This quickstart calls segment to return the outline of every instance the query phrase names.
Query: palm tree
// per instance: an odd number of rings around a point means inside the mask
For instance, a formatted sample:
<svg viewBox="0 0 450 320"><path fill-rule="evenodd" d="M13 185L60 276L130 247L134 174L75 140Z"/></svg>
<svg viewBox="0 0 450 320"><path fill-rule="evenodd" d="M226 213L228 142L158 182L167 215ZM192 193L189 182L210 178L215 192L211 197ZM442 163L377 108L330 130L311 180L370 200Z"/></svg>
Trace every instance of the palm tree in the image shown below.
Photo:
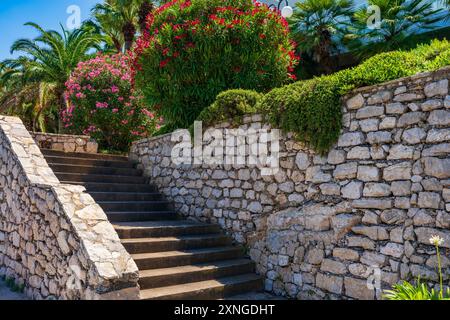
<svg viewBox="0 0 450 320"><path fill-rule="evenodd" d="M25 24L32 27L40 33L35 39L20 39L14 42L11 48L11 53L20 52L20 57L13 59L9 59L2 62L2 71L0 75L0 84L18 97L24 97L16 101L18 106L27 101L33 101L40 114L46 106L54 104L61 110L67 106L65 98L65 84L72 71L80 61L86 60L94 54L93 50L100 50L105 38L94 31L92 28L84 26L72 31L68 31L62 27L62 34L52 30L46 31L37 24L29 22ZM4 97L11 96L5 93Z"/></svg>
<svg viewBox="0 0 450 320"><path fill-rule="evenodd" d="M49 126L51 131L55 131L55 126L47 125L50 119L48 118L54 118L58 111L55 105L57 98L55 95L55 85L51 83L41 82L25 82L26 64L26 58L18 59L17 64L21 64L25 67L20 70L9 69L2 65L0 69L1 78L0 79L0 86L1 90L0 97L0 112L9 115L19 116L24 122L27 128L34 131L39 131L46 132Z"/></svg>
<svg viewBox="0 0 450 320"><path fill-rule="evenodd" d="M143 33L146 28L146 23L148 15L154 10L154 4L150 1L143 1L139 9L138 16L139 14L139 28L141 33Z"/></svg>
<svg viewBox="0 0 450 320"><path fill-rule="evenodd" d="M145 20L147 16L153 8L153 2L150 0L105 0L104 4L96 4L92 10L93 15L106 34L110 36L113 34L112 39L123 39L124 45L124 50L127 51L132 47L138 28L142 32L145 27ZM116 44L120 43L118 40Z"/></svg>
<svg viewBox="0 0 450 320"><path fill-rule="evenodd" d="M22 85L11 85L6 88L0 96L0 112L4 114L18 116L23 120L27 128L33 131L48 132L57 132L57 126L58 106L54 103L58 100L55 94L55 88L54 84L42 82L40 83L33 83Z"/></svg>
<svg viewBox="0 0 450 320"><path fill-rule="evenodd" d="M314 61L321 65L326 73L331 73L333 70L333 63L332 54L338 50L339 38L345 34L347 29L347 22L354 12L353 7L354 5L352 0L305 0L297 3L293 16L289 21L290 23L294 38L297 42L300 50L311 55Z"/></svg>
<svg viewBox="0 0 450 320"><path fill-rule="evenodd" d="M444 18L443 9L433 9L434 1L428 0L368 0L368 4L355 12L354 17L354 26L347 38L350 40L349 47L362 57L367 57L374 54L402 47L409 36L427 29L433 29L436 23L440 21ZM371 18L372 14L368 6L376 6L380 9L381 15L381 20L378 26L374 28L369 28L367 23Z"/></svg>
<svg viewBox="0 0 450 320"><path fill-rule="evenodd" d="M450 19L450 0L442 0L443 5L445 6L447 10L446 9L447 14L446 12L446 18L447 20Z"/></svg>
<svg viewBox="0 0 450 320"><path fill-rule="evenodd" d="M115 50L117 52L122 52L124 45L124 40L122 32L122 26L120 21L110 14L104 14L99 8L91 10L93 11L93 19L86 21L85 24L93 27L103 33L106 39L107 43L111 45Z"/></svg>

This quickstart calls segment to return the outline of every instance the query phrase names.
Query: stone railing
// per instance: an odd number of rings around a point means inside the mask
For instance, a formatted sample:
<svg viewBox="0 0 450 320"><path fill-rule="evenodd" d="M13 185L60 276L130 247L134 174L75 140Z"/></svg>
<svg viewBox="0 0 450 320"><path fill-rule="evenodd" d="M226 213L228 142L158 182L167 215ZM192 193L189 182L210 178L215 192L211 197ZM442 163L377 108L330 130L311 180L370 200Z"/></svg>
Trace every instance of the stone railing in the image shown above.
<svg viewBox="0 0 450 320"><path fill-rule="evenodd" d="M139 295L137 266L122 245L118 236L103 211L85 191L84 187L61 184L48 166L38 147L19 119L12 117L0 116L0 274L14 279L18 285L24 285L26 294L32 299L137 299Z"/></svg>
<svg viewBox="0 0 450 320"><path fill-rule="evenodd" d="M266 290L292 298L307 299L341 298L372 299L381 297L381 289L386 289L401 279L412 280L418 276L438 283L436 250L428 240L433 234L444 238L442 264L447 286L449 281L450 269L449 251L450 247L450 124L449 67L433 73L421 74L376 86L358 89L344 99L344 127L338 143L324 158L291 139L290 133L281 138L281 170L275 176L263 177L257 168L241 168L176 165L170 160L173 144L169 135L137 142L132 147L131 158L139 161L146 173L167 197L173 200L181 213L191 218L219 224L239 242L245 244L260 273L266 277ZM247 117L242 128L266 126L259 116ZM367 285L368 280L374 280L375 290ZM220 128L227 129L229 125L224 123Z"/></svg>
<svg viewBox="0 0 450 320"><path fill-rule="evenodd" d="M36 132L31 132L31 137L32 136L39 147L43 149L49 149L53 150L66 152L97 153L98 149L98 145L96 141L88 136L83 136L60 134L56 134Z"/></svg>

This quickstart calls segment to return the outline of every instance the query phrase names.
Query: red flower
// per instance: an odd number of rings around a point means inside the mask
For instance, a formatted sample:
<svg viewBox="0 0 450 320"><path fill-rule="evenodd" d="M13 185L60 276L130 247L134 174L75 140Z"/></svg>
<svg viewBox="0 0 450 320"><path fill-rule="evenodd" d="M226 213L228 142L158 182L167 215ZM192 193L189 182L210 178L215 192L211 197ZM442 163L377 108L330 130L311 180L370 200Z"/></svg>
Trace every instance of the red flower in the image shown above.
<svg viewBox="0 0 450 320"><path fill-rule="evenodd" d="M260 34L259 37L261 39L265 39L266 37L266 35L264 34Z"/></svg>
<svg viewBox="0 0 450 320"><path fill-rule="evenodd" d="M170 59L164 59L166 60L162 60L160 63L160 67L163 68L170 62Z"/></svg>
<svg viewBox="0 0 450 320"><path fill-rule="evenodd" d="M188 25L189 23L192 27L193 26L200 24L200 20L198 17L197 19L190 21L188 21Z"/></svg>
<svg viewBox="0 0 450 320"><path fill-rule="evenodd" d="M295 51L291 51L288 53L290 57L292 60L296 60L297 58L296 53L295 55Z"/></svg>

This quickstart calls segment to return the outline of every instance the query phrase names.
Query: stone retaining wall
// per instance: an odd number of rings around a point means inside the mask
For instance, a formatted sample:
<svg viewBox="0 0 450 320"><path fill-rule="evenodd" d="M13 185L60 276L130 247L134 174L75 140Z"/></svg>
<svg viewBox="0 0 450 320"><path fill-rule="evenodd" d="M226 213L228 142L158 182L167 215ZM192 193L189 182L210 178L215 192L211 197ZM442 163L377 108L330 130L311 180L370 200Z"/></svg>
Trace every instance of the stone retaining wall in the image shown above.
<svg viewBox="0 0 450 320"><path fill-rule="evenodd" d="M96 141L88 136L67 135L63 134L55 134L36 132L32 132L31 135L34 139L37 144L40 148L66 152L97 153L98 149L98 145Z"/></svg>
<svg viewBox="0 0 450 320"><path fill-rule="evenodd" d="M139 295L137 266L123 247L118 236L103 211L85 191L84 187L61 184L48 166L38 147L29 133L18 118L0 116L0 275L15 279L17 285L25 285L25 294L34 299L137 299Z"/></svg>
<svg viewBox="0 0 450 320"><path fill-rule="evenodd" d="M373 299L381 297L377 280L381 281L381 289L386 289L401 279L412 280L418 276L436 282L438 278L436 252L428 240L433 234L444 238L442 263L447 286L450 274L450 129L449 67L433 73L422 74L376 86L358 89L344 99L344 128L338 143L324 158L291 139L291 133L281 139L281 171L274 176L262 177L258 169L183 165L175 166L171 161L172 142L170 135L139 141L132 146L131 158L139 161L146 173L167 197L175 201L178 210L188 217L219 224L239 242L245 244L260 273L266 277L266 290L292 298L305 299L347 298L362 299ZM268 126L260 122L261 116L247 117L242 128ZM369 289L367 282L374 283L377 289ZM230 128L229 124L223 124L222 129Z"/></svg>

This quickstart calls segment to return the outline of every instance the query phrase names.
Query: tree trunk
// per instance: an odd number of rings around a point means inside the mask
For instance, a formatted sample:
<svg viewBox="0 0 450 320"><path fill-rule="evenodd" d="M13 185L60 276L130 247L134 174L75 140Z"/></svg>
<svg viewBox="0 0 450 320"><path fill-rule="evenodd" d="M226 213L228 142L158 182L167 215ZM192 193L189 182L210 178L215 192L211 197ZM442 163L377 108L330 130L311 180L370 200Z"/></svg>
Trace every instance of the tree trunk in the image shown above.
<svg viewBox="0 0 450 320"><path fill-rule="evenodd" d="M64 90L57 90L59 91L60 103L60 108L58 118L58 133L61 134L64 129L64 126L62 122L61 115L62 111L66 109L67 109L68 104L67 103L67 99L66 99Z"/></svg>
<svg viewBox="0 0 450 320"><path fill-rule="evenodd" d="M114 46L118 53L122 53L122 45L118 39L114 37L112 39Z"/></svg>
<svg viewBox="0 0 450 320"><path fill-rule="evenodd" d="M320 38L321 40L319 44L315 49L315 53L317 61L321 66L326 74L332 73L334 69L334 65L330 50L331 50L332 41L330 32L327 30L319 30Z"/></svg>
<svg viewBox="0 0 450 320"><path fill-rule="evenodd" d="M152 2L150 1L144 1L141 5L139 11L139 26L141 34L143 34L146 29L146 23L148 15L153 11L154 7Z"/></svg>
<svg viewBox="0 0 450 320"><path fill-rule="evenodd" d="M134 41L134 39L136 32L136 28L132 22L129 22L124 25L122 30L125 42L125 52L126 52L131 49Z"/></svg>

